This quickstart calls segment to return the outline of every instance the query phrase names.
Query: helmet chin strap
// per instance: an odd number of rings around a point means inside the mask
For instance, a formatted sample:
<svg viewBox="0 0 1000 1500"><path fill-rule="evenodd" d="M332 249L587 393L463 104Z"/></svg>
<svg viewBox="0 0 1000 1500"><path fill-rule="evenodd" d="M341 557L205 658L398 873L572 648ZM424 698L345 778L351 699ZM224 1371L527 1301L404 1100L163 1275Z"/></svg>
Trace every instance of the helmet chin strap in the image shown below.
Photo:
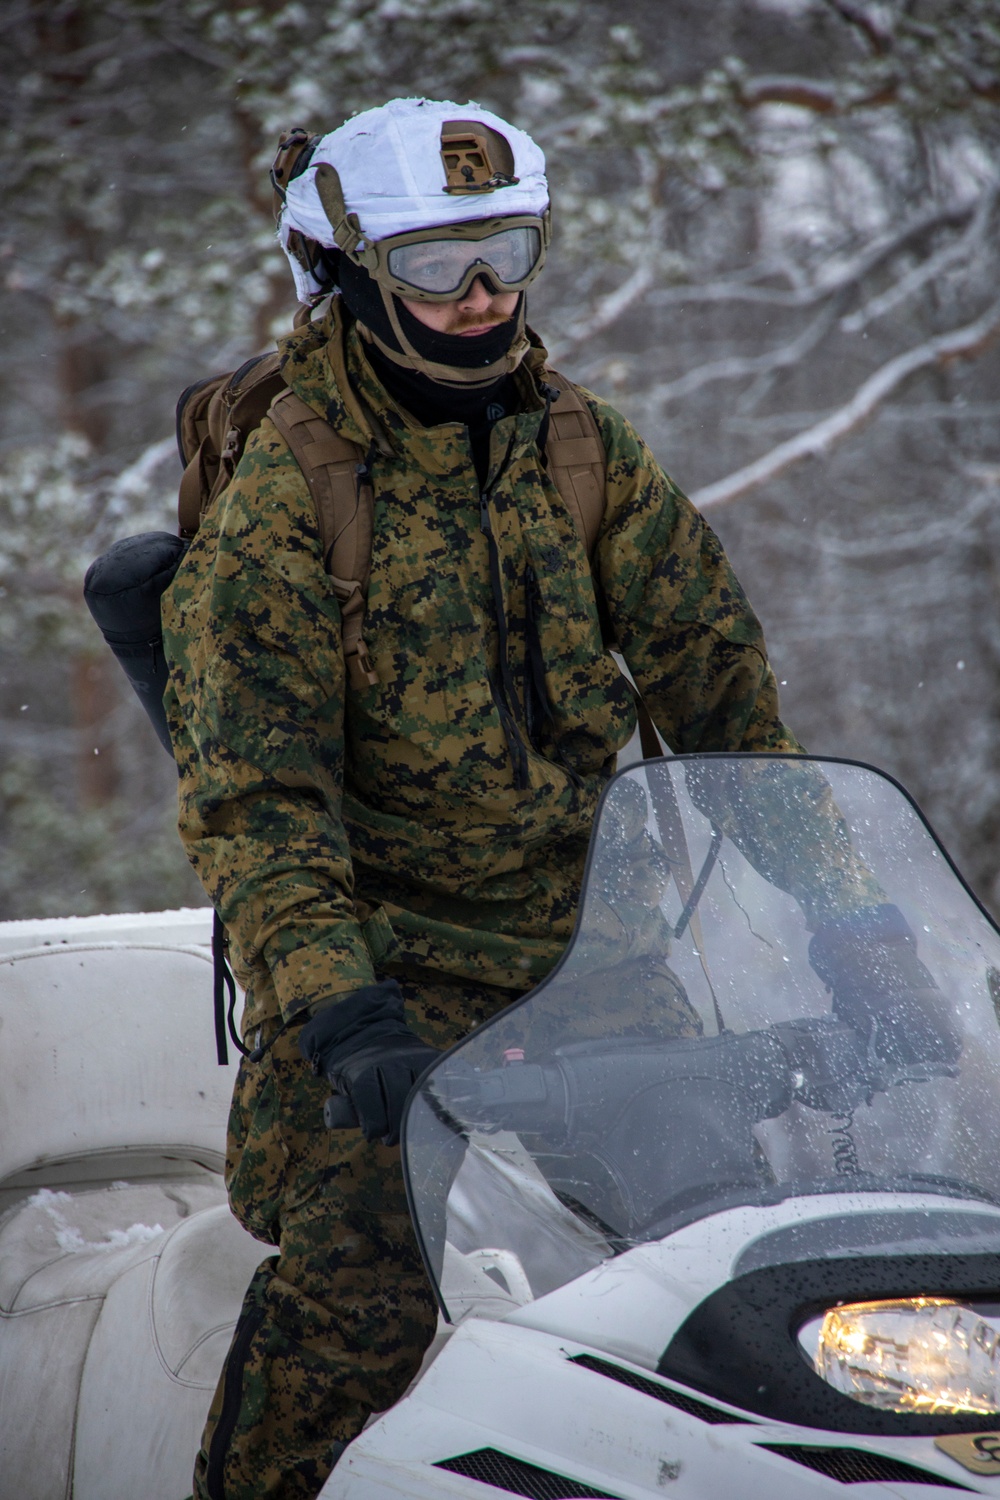
<svg viewBox="0 0 1000 1500"><path fill-rule="evenodd" d="M403 330L393 296L380 285L379 289L392 330L399 344L399 349L392 348L367 326L362 325L366 337L371 340L387 359L405 368L417 371L440 384L468 387L488 386L517 369L531 345L525 333L525 300L522 295L519 301L514 338L506 353L488 366L468 369L440 363L427 359L411 343Z"/></svg>

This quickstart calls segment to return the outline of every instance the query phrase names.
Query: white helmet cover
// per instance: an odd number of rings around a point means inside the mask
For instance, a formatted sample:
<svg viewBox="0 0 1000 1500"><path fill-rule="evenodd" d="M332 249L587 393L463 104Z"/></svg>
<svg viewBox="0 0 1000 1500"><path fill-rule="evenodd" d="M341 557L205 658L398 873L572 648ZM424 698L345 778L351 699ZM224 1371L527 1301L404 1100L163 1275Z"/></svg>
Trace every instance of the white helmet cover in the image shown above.
<svg viewBox="0 0 1000 1500"><path fill-rule="evenodd" d="M544 154L527 134L477 105L414 98L394 100L360 114L320 139L305 171L289 183L279 223L279 237L289 261L300 300L307 303L323 289L288 249L288 237L293 230L327 247L334 247L333 231L315 184L315 168L326 162L338 173L347 211L356 214L365 238L372 242L409 231L498 216L543 215L549 203ZM513 153L516 182L483 194L446 193L446 178L441 156L441 125L456 119L481 121L504 137Z"/></svg>

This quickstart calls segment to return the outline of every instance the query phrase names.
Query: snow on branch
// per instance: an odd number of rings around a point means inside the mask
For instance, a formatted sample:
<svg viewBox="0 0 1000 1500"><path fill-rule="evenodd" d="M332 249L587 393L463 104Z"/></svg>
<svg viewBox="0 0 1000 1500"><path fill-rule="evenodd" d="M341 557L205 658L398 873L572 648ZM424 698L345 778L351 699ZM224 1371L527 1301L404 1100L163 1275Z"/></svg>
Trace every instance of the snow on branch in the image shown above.
<svg viewBox="0 0 1000 1500"><path fill-rule="evenodd" d="M882 235L865 248L863 252L812 285L785 290L755 286L743 280L711 283L700 286L674 286L657 288L650 300L658 305L704 301L750 301L801 309L836 298L860 282L899 252L938 228L962 226L972 218L978 208L974 202L922 212L896 231ZM570 326L564 339L552 346L551 357L556 362L608 329L653 288L657 275L652 256L629 275L621 285L600 299L589 316ZM733 378L738 375L780 367L785 362L781 351L774 355L759 356L761 361L732 359L714 362L652 392L654 399L665 401L686 394L711 380ZM658 240L659 221L650 226L648 239ZM811 327L799 337L812 347ZM799 348L797 341L788 346L793 362ZM992 211L993 201L990 197L988 212ZM984 211L982 200L978 211Z"/></svg>
<svg viewBox="0 0 1000 1500"><path fill-rule="evenodd" d="M841 326L844 332L855 333L862 331L871 323L894 309L952 265L966 260L987 232L1000 195L1000 185L995 183L984 192L968 230L963 236L944 245L926 260L911 269L885 291L871 299L855 312L842 320Z"/></svg>
<svg viewBox="0 0 1000 1500"><path fill-rule="evenodd" d="M655 305L734 301L752 302L791 308L807 307L858 284L896 254L936 229L959 227L971 219L976 209L976 203L964 203L947 208L924 211L896 230L877 237L859 254L810 285L786 289L753 285L745 272L740 279L723 280L696 285L682 284L658 288L649 299Z"/></svg>
<svg viewBox="0 0 1000 1500"><path fill-rule="evenodd" d="M835 88L818 80L793 76L775 75L761 75L741 82L739 90L741 102L749 109L772 103L788 104L823 114L838 112L840 105L839 93Z"/></svg>
<svg viewBox="0 0 1000 1500"><path fill-rule="evenodd" d="M965 327L936 337L891 359L863 383L847 403L808 430L777 446L754 462L694 493L691 498L701 511L717 507L742 497L778 477L803 459L819 457L870 419L883 401L902 383L920 370L936 365L944 366L959 358L971 359L978 356L1000 337L1000 300L978 319Z"/></svg>
<svg viewBox="0 0 1000 1500"><path fill-rule="evenodd" d="M916 529L910 523L895 531L879 527L878 534L869 538L860 537L855 533L845 536L834 536L819 530L787 527L788 538L801 548L856 562L862 559L899 561L905 554L968 545L968 535L995 507L995 498L986 487L973 492L972 498L961 508Z"/></svg>
<svg viewBox="0 0 1000 1500"><path fill-rule="evenodd" d="M144 492L152 480L157 469L168 460L177 457L177 441L174 435L157 440L146 447L142 454L116 476L113 485L115 494L127 497Z"/></svg>
<svg viewBox="0 0 1000 1500"><path fill-rule="evenodd" d="M826 0L831 8L846 21L860 30L864 35L875 53L881 55L890 50L892 43L892 35L880 25L874 16L852 0Z"/></svg>
<svg viewBox="0 0 1000 1500"><path fill-rule="evenodd" d="M774 75L761 75L741 81L739 88L739 100L747 110L770 104L783 104L805 109L817 114L846 114L857 110L891 103L898 97L899 87L893 80L882 82L867 92L845 91L815 79L794 76Z"/></svg>
<svg viewBox="0 0 1000 1500"><path fill-rule="evenodd" d="M795 338L778 347L758 355L746 356L733 355L710 361L689 371L674 380L653 386L648 393L648 402L661 406L690 395L710 383L772 373L782 369L793 367L813 351L834 325L840 305L836 302L826 308Z"/></svg>
<svg viewBox="0 0 1000 1500"><path fill-rule="evenodd" d="M655 279L656 271L654 265L648 262L637 267L620 286L600 299L590 316L570 326L564 339L553 347L552 356L553 360L565 359L566 354L608 328L650 289Z"/></svg>

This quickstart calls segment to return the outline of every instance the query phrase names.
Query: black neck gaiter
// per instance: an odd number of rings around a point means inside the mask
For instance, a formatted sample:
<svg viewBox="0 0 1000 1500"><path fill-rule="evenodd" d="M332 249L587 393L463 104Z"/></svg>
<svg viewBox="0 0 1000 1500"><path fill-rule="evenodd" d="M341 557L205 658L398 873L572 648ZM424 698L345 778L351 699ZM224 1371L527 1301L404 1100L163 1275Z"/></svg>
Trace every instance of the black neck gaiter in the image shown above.
<svg viewBox="0 0 1000 1500"><path fill-rule="evenodd" d="M516 387L511 375L501 376L489 386L474 387L441 385L422 373L395 364L376 345L365 345L366 357L389 394L424 426L434 426L448 422L456 422L472 427L486 420L489 411L491 422L513 410L517 399Z"/></svg>
<svg viewBox="0 0 1000 1500"><path fill-rule="evenodd" d="M388 393L425 427L453 421L468 426L477 472L482 484L488 456L489 430L497 419L516 409L518 397L515 383L511 375L503 375L487 386L448 385L394 362L374 344L366 344L366 356ZM429 360L463 369L485 367L499 359L509 348L516 333L517 315L476 337L438 333L416 319L397 297L396 310L407 338L418 352ZM354 317L391 348L399 348L378 287L365 270L341 255L338 276L343 301Z"/></svg>

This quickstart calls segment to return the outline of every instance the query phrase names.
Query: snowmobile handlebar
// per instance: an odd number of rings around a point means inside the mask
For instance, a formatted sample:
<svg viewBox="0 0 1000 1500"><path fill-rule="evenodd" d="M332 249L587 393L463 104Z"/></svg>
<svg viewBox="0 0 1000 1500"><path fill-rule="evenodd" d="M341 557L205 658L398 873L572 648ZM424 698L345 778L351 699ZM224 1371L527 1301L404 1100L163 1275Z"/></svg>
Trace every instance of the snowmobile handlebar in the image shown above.
<svg viewBox="0 0 1000 1500"><path fill-rule="evenodd" d="M770 1118L787 1110L792 1098L788 1060L776 1038L765 1030L739 1036L726 1032L714 1037L660 1042L635 1037L582 1042L558 1049L549 1063L514 1062L498 1069L476 1072L459 1061L435 1074L430 1081L440 1107L449 1114L488 1131L507 1128L596 1143L638 1096L673 1085L689 1084L723 1088L746 1097L746 1107L755 1119Z"/></svg>
<svg viewBox="0 0 1000 1500"><path fill-rule="evenodd" d="M562 1046L548 1063L513 1062L497 1069L477 1071L459 1058L435 1071L429 1081L438 1108L458 1124L471 1123L485 1130L512 1129L598 1143L621 1113L640 1095L674 1085L728 1091L748 1119L760 1121L782 1115L794 1101L823 1112L843 1113L896 1084L955 1075L954 1058L933 1055L903 1058L879 1054L877 1025L867 1038L835 1016L797 1018L742 1035L727 1031L711 1037L657 1041L643 1038L608 1038ZM347 1096L335 1093L325 1102L324 1123L331 1129L357 1128L357 1117Z"/></svg>
<svg viewBox="0 0 1000 1500"><path fill-rule="evenodd" d="M800 1018L748 1033L723 1032L713 1037L664 1041L624 1038L582 1042L558 1049L549 1063L515 1062L499 1069L477 1072L458 1060L433 1074L429 1082L441 1107L453 1116L488 1129L555 1130L566 1139L597 1143L612 1127L615 1119L641 1095L653 1090L698 1086L709 1092L727 1091L750 1120L761 1121L782 1115L794 1101L824 1112L842 1113L898 1083L955 1075L954 1058L932 1055L905 1057L880 1055L878 1027L865 1039L856 1029L830 1016Z"/></svg>

